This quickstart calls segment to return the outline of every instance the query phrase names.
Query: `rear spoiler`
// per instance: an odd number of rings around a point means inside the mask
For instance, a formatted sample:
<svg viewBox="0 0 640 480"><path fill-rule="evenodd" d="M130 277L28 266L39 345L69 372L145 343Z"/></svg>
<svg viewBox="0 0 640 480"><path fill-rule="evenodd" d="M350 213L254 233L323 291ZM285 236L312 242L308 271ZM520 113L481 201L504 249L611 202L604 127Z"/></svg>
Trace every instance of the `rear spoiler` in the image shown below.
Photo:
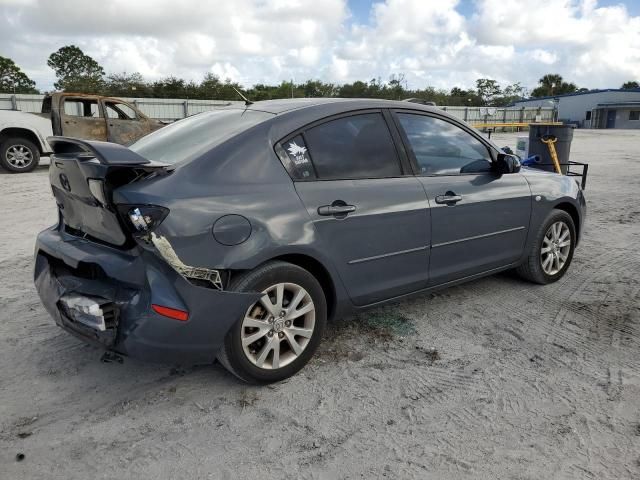
<svg viewBox="0 0 640 480"><path fill-rule="evenodd" d="M92 141L60 136L47 137L47 142L51 145L54 154L78 154L78 157L88 160L94 158L98 160L100 164L109 165L145 165L153 162L141 156L124 146L119 144L100 141Z"/></svg>

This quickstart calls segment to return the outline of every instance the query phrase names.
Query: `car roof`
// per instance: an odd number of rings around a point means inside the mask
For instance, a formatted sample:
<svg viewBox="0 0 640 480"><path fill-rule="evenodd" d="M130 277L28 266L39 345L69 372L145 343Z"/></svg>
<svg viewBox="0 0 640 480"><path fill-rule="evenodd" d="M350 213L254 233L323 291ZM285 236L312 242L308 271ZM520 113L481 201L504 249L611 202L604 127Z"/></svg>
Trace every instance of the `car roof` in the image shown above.
<svg viewBox="0 0 640 480"><path fill-rule="evenodd" d="M296 98L292 99L285 99L258 101L253 103L245 108L252 110L261 111L274 114L279 114L296 110L325 106L331 104L339 110L342 106L344 111L371 108L399 108L442 112L442 110L432 106L428 106L410 102L378 99L358 98Z"/></svg>

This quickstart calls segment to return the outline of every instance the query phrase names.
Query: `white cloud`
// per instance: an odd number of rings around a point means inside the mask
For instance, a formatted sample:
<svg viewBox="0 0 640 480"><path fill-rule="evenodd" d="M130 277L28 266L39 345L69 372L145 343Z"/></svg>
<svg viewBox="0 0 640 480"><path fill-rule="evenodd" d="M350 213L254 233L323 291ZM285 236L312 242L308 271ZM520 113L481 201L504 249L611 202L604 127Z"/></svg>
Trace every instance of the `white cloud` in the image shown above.
<svg viewBox="0 0 640 480"><path fill-rule="evenodd" d="M542 49L534 49L531 53L531 58L538 62L548 65L553 65L557 60L557 56L555 53Z"/></svg>
<svg viewBox="0 0 640 480"><path fill-rule="evenodd" d="M387 0L373 3L367 23L360 24L351 17L345 0L236 0L232 1L159 0L0 0L0 46L0 55L12 57L44 89L50 89L55 79L46 64L48 55L65 44L76 44L101 63L108 72L138 71L151 80L171 75L199 81L207 71L249 85L256 83L278 83L282 80L316 78L337 82L383 78L403 72L411 87L471 87L478 77L492 77L503 83L521 82L532 87L544 73L557 73L583 87L618 87L624 80L640 79L640 17L632 17L623 5L600 7L596 0L548 0L540 9L518 0L476 0L474 13L466 18L460 13L459 0Z"/></svg>
<svg viewBox="0 0 640 480"><path fill-rule="evenodd" d="M238 81L242 80L239 70L229 63L227 62L223 64L216 63L211 67L210 72L217 76L223 80L229 79L233 81Z"/></svg>

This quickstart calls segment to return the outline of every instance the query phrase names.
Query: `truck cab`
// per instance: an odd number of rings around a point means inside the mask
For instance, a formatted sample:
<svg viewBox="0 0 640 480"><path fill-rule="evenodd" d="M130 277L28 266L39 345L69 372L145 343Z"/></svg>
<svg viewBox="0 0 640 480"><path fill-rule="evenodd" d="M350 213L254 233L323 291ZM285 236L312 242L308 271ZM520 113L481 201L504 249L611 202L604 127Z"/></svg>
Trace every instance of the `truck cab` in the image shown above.
<svg viewBox="0 0 640 480"><path fill-rule="evenodd" d="M161 122L149 118L141 112L133 105L116 98L70 93L57 93L43 98L42 114L50 114L54 135L113 142L125 145L131 143L141 137L163 126Z"/></svg>
<svg viewBox="0 0 640 480"><path fill-rule="evenodd" d="M71 137L87 140L105 141L127 145L163 126L162 122L147 117L134 105L117 98L65 92L47 95L43 100L41 113L37 114L10 111L0 113L0 166L11 172L17 173L31 171L37 166L40 157L51 153L51 148L45 138L53 135Z"/></svg>

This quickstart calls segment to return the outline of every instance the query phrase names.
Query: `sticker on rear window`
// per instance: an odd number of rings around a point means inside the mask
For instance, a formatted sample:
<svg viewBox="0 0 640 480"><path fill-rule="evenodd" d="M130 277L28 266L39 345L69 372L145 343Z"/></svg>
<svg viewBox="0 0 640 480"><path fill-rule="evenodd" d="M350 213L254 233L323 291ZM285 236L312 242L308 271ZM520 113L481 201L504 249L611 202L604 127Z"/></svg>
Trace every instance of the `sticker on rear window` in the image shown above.
<svg viewBox="0 0 640 480"><path fill-rule="evenodd" d="M286 152L288 159L292 164L295 171L295 176L300 179L306 179L314 176L313 168L311 163L311 159L309 153L302 136L298 135L292 139L282 144L282 146Z"/></svg>
<svg viewBox="0 0 640 480"><path fill-rule="evenodd" d="M307 164L310 161L307 154L307 148L298 144L296 141L290 141L287 150L291 159L295 165L299 166Z"/></svg>

